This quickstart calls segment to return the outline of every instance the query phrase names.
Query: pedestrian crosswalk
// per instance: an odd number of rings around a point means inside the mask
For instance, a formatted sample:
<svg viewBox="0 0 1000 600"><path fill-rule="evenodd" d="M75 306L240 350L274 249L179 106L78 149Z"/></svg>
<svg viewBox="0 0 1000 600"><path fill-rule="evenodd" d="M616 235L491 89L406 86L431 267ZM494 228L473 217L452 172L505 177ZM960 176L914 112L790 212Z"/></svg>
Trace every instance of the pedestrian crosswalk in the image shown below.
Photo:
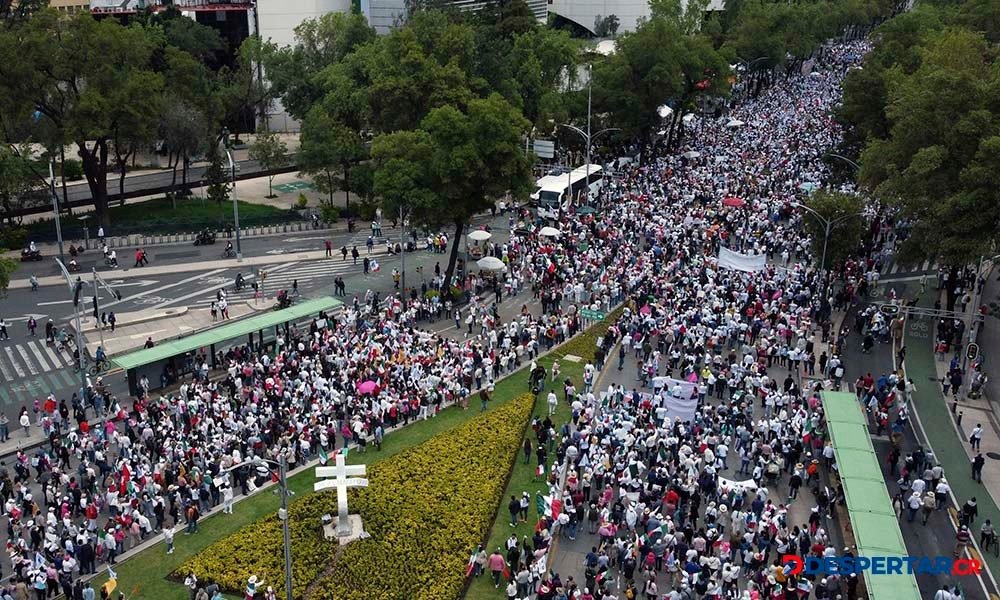
<svg viewBox="0 0 1000 600"><path fill-rule="evenodd" d="M392 259L384 253L374 253L369 256L363 248L356 265L350 256L344 261L336 251L333 258L323 260L283 264L270 268L264 268L266 275L263 283L265 296L273 297L277 290L286 289L291 291L294 282L298 281L298 288L301 293L323 286L333 286L334 280L338 275L345 278L362 274L363 270L362 263L365 257L376 259L381 264ZM233 292L231 286L226 290L228 303L253 299L254 293L251 284L256 281L259 285L258 273L246 278L247 285L241 292ZM216 299L216 295L213 291L194 301L193 306L202 308L210 306Z"/></svg>
<svg viewBox="0 0 1000 600"><path fill-rule="evenodd" d="M902 264L894 260L891 260L882 266L882 278L897 278L911 275L916 276L923 274L937 273L938 265L937 261L926 260L919 264L912 264L910 265Z"/></svg>
<svg viewBox="0 0 1000 600"><path fill-rule="evenodd" d="M67 389L72 389L75 385L75 378L67 367L71 367L73 362L72 356L68 352L58 350L45 343L44 339L30 339L20 342L8 341L0 343L0 375L3 379L3 385L0 385L0 402L7 404L28 401Z"/></svg>

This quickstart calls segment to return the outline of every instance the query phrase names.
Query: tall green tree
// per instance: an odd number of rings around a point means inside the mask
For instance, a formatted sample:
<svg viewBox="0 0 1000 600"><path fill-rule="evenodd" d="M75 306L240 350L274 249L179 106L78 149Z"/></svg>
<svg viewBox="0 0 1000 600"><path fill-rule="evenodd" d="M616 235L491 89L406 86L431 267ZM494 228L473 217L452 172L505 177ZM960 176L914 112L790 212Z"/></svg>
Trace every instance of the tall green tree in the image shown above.
<svg viewBox="0 0 1000 600"><path fill-rule="evenodd" d="M16 151L7 144L0 146L0 223L4 222L13 223L15 212L21 208L24 197L32 188L36 187L36 177L23 157L27 154L27 148Z"/></svg>
<svg viewBox="0 0 1000 600"><path fill-rule="evenodd" d="M229 200L230 186L230 174L224 163L225 158L216 139L212 138L206 141L206 158L209 164L206 170L205 180L207 184L206 196L216 204L220 204Z"/></svg>
<svg viewBox="0 0 1000 600"><path fill-rule="evenodd" d="M681 24L661 15L640 24L635 31L619 37L616 54L594 66L594 97L598 112L609 112L616 126L641 143L641 162L645 163L652 147L654 133L662 127L662 118L658 113L658 107L665 104L672 105L674 118L687 111L698 93L723 94L728 88L728 66L723 55L713 47L710 39L705 35L683 33Z"/></svg>
<svg viewBox="0 0 1000 600"><path fill-rule="evenodd" d="M905 259L937 258L947 264L964 265L991 251L1000 241L1000 189L995 185L1000 167L1000 70L995 55L983 35L962 29L946 29L930 36L921 50L921 64L910 74L897 67L887 74L885 110L889 128L887 137L870 139L862 155L861 181L880 197L896 205L914 222L912 232L901 248Z"/></svg>
<svg viewBox="0 0 1000 600"><path fill-rule="evenodd" d="M300 170L312 177L318 190L327 194L329 204L333 205L335 191L344 190L347 194L346 205L349 209L351 185L350 176L352 166L366 156L365 148L363 140L358 132L352 130L336 120L320 106L315 106L308 114L302 125L300 146L297 157Z"/></svg>
<svg viewBox="0 0 1000 600"><path fill-rule="evenodd" d="M274 198L272 187L274 176L274 170L287 165L288 161L288 153L287 146L275 133L265 130L257 134L254 142L250 145L248 154L250 159L258 163L261 168L269 173L267 174L269 189L268 198Z"/></svg>
<svg viewBox="0 0 1000 600"><path fill-rule="evenodd" d="M0 55L19 59L0 61L0 94L7 98L8 105L37 110L67 139L76 145L93 199L97 220L104 225L109 225L107 181L116 135L120 139L127 126L146 131L159 120L157 100L163 90L163 77L152 68L150 60L159 41L142 27L123 27L112 19L97 21L85 14L65 19L49 9L37 13L18 27L0 31Z"/></svg>
<svg viewBox="0 0 1000 600"><path fill-rule="evenodd" d="M826 223L812 214L803 211L802 217L805 229L810 236L813 254L818 266L826 249L826 268L830 269L833 265L857 254L865 228L865 221L862 215L864 204L863 197L857 194L821 191L814 192L804 203L831 224L830 236L826 236Z"/></svg>
<svg viewBox="0 0 1000 600"><path fill-rule="evenodd" d="M168 153L168 164L172 165L171 197L176 197L175 189L177 177L177 166L181 165L182 185L182 194L187 194L187 175L191 157L204 149L208 130L205 116L195 107L180 99L172 98L165 105L159 126L159 135Z"/></svg>
<svg viewBox="0 0 1000 600"><path fill-rule="evenodd" d="M376 34L362 14L332 12L315 19L306 20L295 29L295 43L289 47L271 49L265 56L264 65L275 95L280 98L285 110L297 119L304 120L314 105L320 102L327 94L325 73L330 67L343 61L361 47L373 43Z"/></svg>
<svg viewBox="0 0 1000 600"><path fill-rule="evenodd" d="M462 238L473 215L490 209L498 198L509 192L522 198L531 186L530 163L523 149L523 137L529 126L527 120L499 94L493 93L488 98L471 100L465 112L451 106L437 107L425 117L418 130L383 134L375 139L372 152L378 166L374 177L375 191L384 198L386 212L398 211L400 206L418 223L433 227L452 226L451 252L444 278L445 286L451 283Z"/></svg>

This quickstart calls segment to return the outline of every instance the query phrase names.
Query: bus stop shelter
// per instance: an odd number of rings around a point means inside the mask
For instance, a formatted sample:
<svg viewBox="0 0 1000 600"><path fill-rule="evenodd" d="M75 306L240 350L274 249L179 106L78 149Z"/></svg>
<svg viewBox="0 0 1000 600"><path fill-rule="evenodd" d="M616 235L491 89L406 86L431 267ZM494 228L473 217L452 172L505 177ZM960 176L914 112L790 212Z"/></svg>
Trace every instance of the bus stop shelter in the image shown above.
<svg viewBox="0 0 1000 600"><path fill-rule="evenodd" d="M205 355L213 369L218 368L217 359L218 354L236 346L248 345L255 349L266 349L280 334L287 337L291 325L326 318L329 312L341 306L342 302L332 297L324 296L299 303L279 311L269 311L255 316L224 324L204 331L162 342L154 347L137 351L115 358L113 363L125 372L131 395L138 395L140 378L144 375L149 379L150 389L159 389L195 370L194 356L199 353Z"/></svg>

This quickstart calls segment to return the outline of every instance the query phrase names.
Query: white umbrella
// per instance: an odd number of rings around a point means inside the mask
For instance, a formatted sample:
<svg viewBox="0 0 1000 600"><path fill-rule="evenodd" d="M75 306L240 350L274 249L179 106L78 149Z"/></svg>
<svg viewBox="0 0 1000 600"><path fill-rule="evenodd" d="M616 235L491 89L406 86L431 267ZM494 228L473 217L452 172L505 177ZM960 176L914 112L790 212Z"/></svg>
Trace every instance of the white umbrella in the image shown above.
<svg viewBox="0 0 1000 600"><path fill-rule="evenodd" d="M539 236L550 237L558 237L562 234L559 230L553 227L548 226L542 228L539 232Z"/></svg>
<svg viewBox="0 0 1000 600"><path fill-rule="evenodd" d="M742 126L746 123L740 120L734 119L729 121L726 125L727 128L737 128Z"/></svg>
<svg viewBox="0 0 1000 600"><path fill-rule="evenodd" d="M666 118L671 115L674 111L670 106L666 105L660 105L657 109L657 114L662 118Z"/></svg>
<svg viewBox="0 0 1000 600"><path fill-rule="evenodd" d="M491 233L484 230L476 230L468 233L468 238L474 241L484 241L488 240L492 237Z"/></svg>
<svg viewBox="0 0 1000 600"><path fill-rule="evenodd" d="M696 119L696 115L692 113L688 113L682 117L682 121L685 125L689 125Z"/></svg>
<svg viewBox="0 0 1000 600"><path fill-rule="evenodd" d="M487 256L478 260L477 264L480 269L490 271L502 271L506 269L506 267L503 261L493 256Z"/></svg>
<svg viewBox="0 0 1000 600"><path fill-rule="evenodd" d="M688 151L684 153L683 152L682 156L687 159L692 159L701 157L701 153L696 151Z"/></svg>

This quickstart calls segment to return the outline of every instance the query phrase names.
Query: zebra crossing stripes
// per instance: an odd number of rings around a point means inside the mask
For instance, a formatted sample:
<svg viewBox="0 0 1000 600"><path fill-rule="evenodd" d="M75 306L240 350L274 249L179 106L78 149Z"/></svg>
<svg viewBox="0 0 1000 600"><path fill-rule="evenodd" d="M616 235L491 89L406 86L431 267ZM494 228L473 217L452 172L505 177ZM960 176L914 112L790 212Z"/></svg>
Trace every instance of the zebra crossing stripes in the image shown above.
<svg viewBox="0 0 1000 600"><path fill-rule="evenodd" d="M360 273L362 268L360 263L363 258L359 258L359 265L354 265L351 259L344 261L337 258L317 261L298 263L280 270L276 269L268 270L264 283L265 291L269 294L279 289L290 289L294 281L298 281L300 290L315 283L332 285L334 278L339 275L355 275ZM249 278L247 287L239 292L232 292L227 290L227 300L230 304L240 301L253 299L253 291L249 284L254 280ZM216 299L213 293L194 302L194 306L208 306Z"/></svg>
<svg viewBox="0 0 1000 600"><path fill-rule="evenodd" d="M910 273L925 273L937 270L938 266L936 262L930 260L926 260L918 265L904 265L894 261L885 267L883 267L883 272L887 275Z"/></svg>
<svg viewBox="0 0 1000 600"><path fill-rule="evenodd" d="M22 343L13 344L4 346L3 352L0 356L0 374L3 374L5 380L14 380L26 377L48 373L72 364L72 359L70 355L56 350L48 346L44 340L29 340Z"/></svg>
<svg viewBox="0 0 1000 600"><path fill-rule="evenodd" d="M59 396L67 390L75 390L78 385L76 379L66 367L72 365L72 357L67 353L59 351L47 345L43 339L30 339L23 342L5 345L0 352L0 375L4 376L0 390L0 403L4 404L25 403L37 398L53 393Z"/></svg>

